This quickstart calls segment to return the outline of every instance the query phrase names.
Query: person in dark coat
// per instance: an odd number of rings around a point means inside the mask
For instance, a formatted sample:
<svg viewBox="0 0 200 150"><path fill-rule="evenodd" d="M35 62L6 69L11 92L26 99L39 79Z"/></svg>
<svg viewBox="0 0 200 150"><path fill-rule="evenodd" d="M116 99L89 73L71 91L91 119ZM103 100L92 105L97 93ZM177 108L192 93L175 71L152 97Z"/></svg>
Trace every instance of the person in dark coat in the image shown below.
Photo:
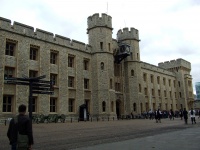
<svg viewBox="0 0 200 150"><path fill-rule="evenodd" d="M185 124L187 124L188 116L188 110L187 112L186 108L184 108L183 113L183 119L184 117Z"/></svg>
<svg viewBox="0 0 200 150"><path fill-rule="evenodd" d="M161 124L161 116L162 114L159 108L155 113L156 123L160 122Z"/></svg>
<svg viewBox="0 0 200 150"><path fill-rule="evenodd" d="M7 136L10 142L11 148L12 150L16 150L17 148L17 141L18 133L23 135L27 135L28 137L28 150L32 150L33 140L32 123L28 116L25 115L26 111L26 105L22 105L24 104L20 105L18 109L19 115L18 114L15 118L11 119L8 129L7 134Z"/></svg>

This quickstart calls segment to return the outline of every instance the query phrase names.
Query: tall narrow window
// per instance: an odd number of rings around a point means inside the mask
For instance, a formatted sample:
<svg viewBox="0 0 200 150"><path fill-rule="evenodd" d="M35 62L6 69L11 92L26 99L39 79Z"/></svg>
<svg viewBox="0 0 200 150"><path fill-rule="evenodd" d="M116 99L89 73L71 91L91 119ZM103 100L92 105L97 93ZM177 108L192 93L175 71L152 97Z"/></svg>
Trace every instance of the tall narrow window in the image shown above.
<svg viewBox="0 0 200 150"><path fill-rule="evenodd" d="M74 77L70 76L68 78L68 87L74 87Z"/></svg>
<svg viewBox="0 0 200 150"><path fill-rule="evenodd" d="M154 81L154 76L152 74L150 77L151 79L151 83L155 82Z"/></svg>
<svg viewBox="0 0 200 150"><path fill-rule="evenodd" d="M158 75L157 80L157 84L160 84L160 77Z"/></svg>
<svg viewBox="0 0 200 150"><path fill-rule="evenodd" d="M106 102L104 100L102 103L102 111L105 112L106 110Z"/></svg>
<svg viewBox="0 0 200 150"><path fill-rule="evenodd" d="M171 80L169 78L168 83L169 81L169 86L171 86Z"/></svg>
<svg viewBox="0 0 200 150"><path fill-rule="evenodd" d="M102 61L100 65L101 65L101 70L104 70L104 63Z"/></svg>
<svg viewBox="0 0 200 150"><path fill-rule="evenodd" d="M164 77L163 79L163 85L167 84L166 83L166 79Z"/></svg>
<svg viewBox="0 0 200 150"><path fill-rule="evenodd" d="M11 67L5 67L4 73L4 77L14 77L14 75L15 69Z"/></svg>
<svg viewBox="0 0 200 150"><path fill-rule="evenodd" d="M110 89L114 88L112 86L113 82L112 84L112 79L110 79Z"/></svg>
<svg viewBox="0 0 200 150"><path fill-rule="evenodd" d="M85 70L89 70L89 60L84 59L86 60L83 61L84 69Z"/></svg>
<svg viewBox="0 0 200 150"><path fill-rule="evenodd" d="M57 64L57 53L55 52L51 52L50 55L50 63L53 64Z"/></svg>
<svg viewBox="0 0 200 150"><path fill-rule="evenodd" d="M5 54L10 56L14 56L14 52L16 48L16 43L8 42L6 42L6 49Z"/></svg>
<svg viewBox="0 0 200 150"><path fill-rule="evenodd" d="M110 43L108 43L108 49L110 52L111 48Z"/></svg>
<svg viewBox="0 0 200 150"><path fill-rule="evenodd" d="M68 67L72 67L73 69L74 65L74 56L68 56Z"/></svg>
<svg viewBox="0 0 200 150"><path fill-rule="evenodd" d="M112 100L111 105L111 112L114 112L114 102Z"/></svg>
<svg viewBox="0 0 200 150"><path fill-rule="evenodd" d="M84 79L84 89L89 89L89 79Z"/></svg>
<svg viewBox="0 0 200 150"><path fill-rule="evenodd" d="M158 96L161 96L161 93L159 89L158 92Z"/></svg>
<svg viewBox="0 0 200 150"><path fill-rule="evenodd" d="M50 112L56 112L57 110L57 98L50 98Z"/></svg>
<svg viewBox="0 0 200 150"><path fill-rule="evenodd" d="M178 82L179 88L181 85L180 81L179 80Z"/></svg>
<svg viewBox="0 0 200 150"><path fill-rule="evenodd" d="M13 96L9 95L4 95L3 98L3 112L12 112L12 107L13 101L12 103L13 99Z"/></svg>
<svg viewBox="0 0 200 150"><path fill-rule="evenodd" d="M145 73L143 73L143 80L146 81L147 81L147 74Z"/></svg>
<svg viewBox="0 0 200 150"><path fill-rule="evenodd" d="M164 96L167 97L166 90L164 90Z"/></svg>
<svg viewBox="0 0 200 150"><path fill-rule="evenodd" d="M174 79L174 87L176 87L176 81Z"/></svg>
<svg viewBox="0 0 200 150"><path fill-rule="evenodd" d="M52 80L53 85L57 85L57 75L56 74L52 74L51 72L50 77L51 82Z"/></svg>
<svg viewBox="0 0 200 150"><path fill-rule="evenodd" d="M74 109L75 111L74 107L75 109L75 100L73 99L69 99L68 104L68 108L69 106L68 111L71 112L75 112Z"/></svg>
<svg viewBox="0 0 200 150"><path fill-rule="evenodd" d="M141 92L141 84L139 84L139 92Z"/></svg>
<svg viewBox="0 0 200 150"><path fill-rule="evenodd" d="M32 112L37 112L37 97L32 97ZM28 106L28 110L29 112L29 108Z"/></svg>
<svg viewBox="0 0 200 150"><path fill-rule="evenodd" d="M134 103L133 106L133 111L134 111L138 110L136 108L136 103Z"/></svg>
<svg viewBox="0 0 200 150"><path fill-rule="evenodd" d="M37 57L38 49L33 47L30 47L30 60L37 60Z"/></svg>
<svg viewBox="0 0 200 150"><path fill-rule="evenodd" d="M131 76L134 76L134 70L132 68L131 72Z"/></svg>
<svg viewBox="0 0 200 150"><path fill-rule="evenodd" d="M100 42L100 49L103 50L103 42Z"/></svg>
<svg viewBox="0 0 200 150"><path fill-rule="evenodd" d="M147 88L144 88L144 94L147 95Z"/></svg>

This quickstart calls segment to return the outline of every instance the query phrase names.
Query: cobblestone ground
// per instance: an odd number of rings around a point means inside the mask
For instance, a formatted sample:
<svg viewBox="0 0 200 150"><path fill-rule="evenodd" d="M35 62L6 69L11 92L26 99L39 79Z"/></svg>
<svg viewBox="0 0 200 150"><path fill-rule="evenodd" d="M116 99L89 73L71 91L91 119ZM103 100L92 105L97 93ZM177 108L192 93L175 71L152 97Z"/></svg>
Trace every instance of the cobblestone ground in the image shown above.
<svg viewBox="0 0 200 150"><path fill-rule="evenodd" d="M45 123L37 124L33 124L34 140L35 143L33 147L34 150L61 150L74 149L80 147L85 147L97 144L119 141L152 135L158 134L166 132L171 132L197 126L200 126L199 119L197 124L193 125L189 122L191 124L185 125L184 122L178 118L174 119L176 120L162 119L162 123L155 123L155 120L141 119L126 120L104 121L95 121L79 122L51 123L47 124ZM6 134L8 126L3 125L5 124L0 124L0 150L6 150L10 149L8 141Z"/></svg>

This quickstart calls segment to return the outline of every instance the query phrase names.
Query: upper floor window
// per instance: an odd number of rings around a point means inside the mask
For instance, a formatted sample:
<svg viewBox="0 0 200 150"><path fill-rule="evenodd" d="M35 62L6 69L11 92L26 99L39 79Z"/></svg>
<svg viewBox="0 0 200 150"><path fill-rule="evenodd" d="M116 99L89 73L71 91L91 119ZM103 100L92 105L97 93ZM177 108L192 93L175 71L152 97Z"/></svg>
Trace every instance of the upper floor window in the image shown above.
<svg viewBox="0 0 200 150"><path fill-rule="evenodd" d="M166 79L164 77L163 79L163 85L167 84L166 83Z"/></svg>
<svg viewBox="0 0 200 150"><path fill-rule="evenodd" d="M75 109L75 100L73 99L69 99L68 104L68 108L69 106L68 111L70 112L74 112L75 111L74 107Z"/></svg>
<svg viewBox="0 0 200 150"><path fill-rule="evenodd" d="M179 88L181 85L180 81L179 80L178 82Z"/></svg>
<svg viewBox="0 0 200 150"><path fill-rule="evenodd" d="M110 51L111 50L111 46L109 42L108 44L108 50Z"/></svg>
<svg viewBox="0 0 200 150"><path fill-rule="evenodd" d="M146 81L147 81L147 74L145 73L143 73L143 80Z"/></svg>
<svg viewBox="0 0 200 150"><path fill-rule="evenodd" d="M4 73L4 77L14 77L15 68L11 67L5 67Z"/></svg>
<svg viewBox="0 0 200 150"><path fill-rule="evenodd" d="M139 84L139 92L143 91L142 90L141 88L141 84Z"/></svg>
<svg viewBox="0 0 200 150"><path fill-rule="evenodd" d="M32 97L32 112L37 112L37 97ZM29 111L29 106L28 109Z"/></svg>
<svg viewBox="0 0 200 150"><path fill-rule="evenodd" d="M157 80L157 84L160 84L160 77L158 75Z"/></svg>
<svg viewBox="0 0 200 150"><path fill-rule="evenodd" d="M134 70L132 68L131 72L131 76L134 76Z"/></svg>
<svg viewBox="0 0 200 150"><path fill-rule="evenodd" d="M30 60L37 60L38 53L38 49L33 47L30 47Z"/></svg>
<svg viewBox="0 0 200 150"><path fill-rule="evenodd" d="M147 95L148 91L147 93L147 88L144 88L144 94Z"/></svg>
<svg viewBox="0 0 200 150"><path fill-rule="evenodd" d="M171 80L169 78L168 83L169 81L169 86L171 86Z"/></svg>
<svg viewBox="0 0 200 150"><path fill-rule="evenodd" d="M100 49L103 50L103 42L100 42Z"/></svg>
<svg viewBox="0 0 200 150"><path fill-rule="evenodd" d="M110 89L114 88L112 86L113 82L112 84L112 79L110 79Z"/></svg>
<svg viewBox="0 0 200 150"><path fill-rule="evenodd" d="M6 50L5 54L10 56L14 56L14 54L16 47L16 43L8 42L6 42Z"/></svg>
<svg viewBox="0 0 200 150"><path fill-rule="evenodd" d="M84 69L85 70L89 70L89 60L84 59L86 60L83 61Z"/></svg>
<svg viewBox="0 0 200 150"><path fill-rule="evenodd" d="M29 77L32 78L33 78L38 76L38 71L30 70L29 71Z"/></svg>
<svg viewBox="0 0 200 150"><path fill-rule="evenodd" d="M68 87L74 87L74 77L70 76L68 78Z"/></svg>
<svg viewBox="0 0 200 150"><path fill-rule="evenodd" d="M84 89L89 89L89 79L84 79Z"/></svg>
<svg viewBox="0 0 200 150"><path fill-rule="evenodd" d="M176 87L176 81L174 79L174 87Z"/></svg>
<svg viewBox="0 0 200 150"><path fill-rule="evenodd" d="M54 52L51 52L50 55L50 63L53 64L57 64L57 57L58 53Z"/></svg>
<svg viewBox="0 0 200 150"><path fill-rule="evenodd" d="M101 70L104 70L104 64L105 63L101 62Z"/></svg>
<svg viewBox="0 0 200 150"><path fill-rule="evenodd" d="M68 56L68 67L72 67L73 69L74 65L74 56Z"/></svg>
<svg viewBox="0 0 200 150"><path fill-rule="evenodd" d="M102 111L105 112L106 110L106 102L104 100L102 103Z"/></svg>
<svg viewBox="0 0 200 150"><path fill-rule="evenodd" d="M154 81L154 76L152 74L150 77L151 79L151 83L155 82Z"/></svg>
<svg viewBox="0 0 200 150"><path fill-rule="evenodd" d="M51 82L52 80L53 85L57 85L57 75L56 74L52 74L51 72L50 77Z"/></svg>

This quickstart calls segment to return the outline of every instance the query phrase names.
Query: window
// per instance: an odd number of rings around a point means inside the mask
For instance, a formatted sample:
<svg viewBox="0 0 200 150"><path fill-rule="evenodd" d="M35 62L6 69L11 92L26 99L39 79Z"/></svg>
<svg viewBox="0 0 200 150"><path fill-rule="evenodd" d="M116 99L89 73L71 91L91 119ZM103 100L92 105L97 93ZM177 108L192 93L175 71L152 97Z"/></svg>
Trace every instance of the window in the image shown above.
<svg viewBox="0 0 200 150"><path fill-rule="evenodd" d="M38 72L37 71L29 70L29 77L32 78L37 77L38 76Z"/></svg>
<svg viewBox="0 0 200 150"><path fill-rule="evenodd" d="M160 84L160 77L158 75L157 80L157 84Z"/></svg>
<svg viewBox="0 0 200 150"><path fill-rule="evenodd" d="M161 93L159 89L158 92L158 96L161 96Z"/></svg>
<svg viewBox="0 0 200 150"><path fill-rule="evenodd" d="M106 110L106 102L104 100L102 103L102 111L105 112Z"/></svg>
<svg viewBox="0 0 200 150"><path fill-rule="evenodd" d="M179 88L181 85L180 81L179 80L178 82Z"/></svg>
<svg viewBox="0 0 200 150"><path fill-rule="evenodd" d="M134 76L134 70L131 70L131 76Z"/></svg>
<svg viewBox="0 0 200 150"><path fill-rule="evenodd" d="M84 65L84 70L89 70L89 60L85 60L83 61Z"/></svg>
<svg viewBox="0 0 200 150"><path fill-rule="evenodd" d="M147 81L147 74L145 73L143 73L143 80L146 81Z"/></svg>
<svg viewBox="0 0 200 150"><path fill-rule="evenodd" d="M110 52L111 48L110 43L108 43L108 49Z"/></svg>
<svg viewBox="0 0 200 150"><path fill-rule="evenodd" d="M111 112L114 112L114 102L112 100L111 105Z"/></svg>
<svg viewBox="0 0 200 150"><path fill-rule="evenodd" d="M172 92L170 91L169 90L170 98L172 98Z"/></svg>
<svg viewBox="0 0 200 150"><path fill-rule="evenodd" d="M90 112L90 100L89 99L85 99L85 102L88 112Z"/></svg>
<svg viewBox="0 0 200 150"><path fill-rule="evenodd" d="M101 62L101 70L104 70L104 64L105 63Z"/></svg>
<svg viewBox="0 0 200 150"><path fill-rule="evenodd" d="M4 77L14 77L14 75L15 69L11 67L5 67L4 73Z"/></svg>
<svg viewBox="0 0 200 150"><path fill-rule="evenodd" d="M171 80L169 78L168 83L169 81L169 86L171 86Z"/></svg>
<svg viewBox="0 0 200 150"><path fill-rule="evenodd" d="M103 42L100 42L100 49L103 50Z"/></svg>
<svg viewBox="0 0 200 150"><path fill-rule="evenodd" d="M110 79L110 89L114 88L112 86L112 79Z"/></svg>
<svg viewBox="0 0 200 150"><path fill-rule="evenodd" d="M50 55L50 63L53 64L57 64L57 55L59 55L55 52L51 52Z"/></svg>
<svg viewBox="0 0 200 150"><path fill-rule="evenodd" d="M14 52L16 48L16 44L11 42L6 42L6 50L5 54L10 56L14 56Z"/></svg>
<svg viewBox="0 0 200 150"><path fill-rule="evenodd" d="M147 88L144 88L144 94L147 95Z"/></svg>
<svg viewBox="0 0 200 150"><path fill-rule="evenodd" d="M37 56L38 50L37 48L30 47L30 60L37 60Z"/></svg>
<svg viewBox="0 0 200 150"><path fill-rule="evenodd" d="M174 87L176 87L176 83L174 79Z"/></svg>
<svg viewBox="0 0 200 150"><path fill-rule="evenodd" d="M141 84L139 84L139 92L141 92Z"/></svg>
<svg viewBox="0 0 200 150"><path fill-rule="evenodd" d="M89 79L84 79L84 89L89 89Z"/></svg>
<svg viewBox="0 0 200 150"><path fill-rule="evenodd" d="M57 75L56 74L52 74L51 72L50 77L51 82L52 80L53 85L57 85Z"/></svg>
<svg viewBox="0 0 200 150"><path fill-rule="evenodd" d="M175 98L177 98L176 93L177 92L174 92Z"/></svg>
<svg viewBox="0 0 200 150"><path fill-rule="evenodd" d="M68 78L68 87L74 87L74 77L70 76Z"/></svg>
<svg viewBox="0 0 200 150"><path fill-rule="evenodd" d="M37 104L36 106L37 102L37 97L32 97L32 112L37 112ZM28 106L28 110L29 112L29 108Z"/></svg>
<svg viewBox="0 0 200 150"><path fill-rule="evenodd" d="M68 56L68 67L72 67L73 69L74 65L74 56Z"/></svg>
<svg viewBox="0 0 200 150"><path fill-rule="evenodd" d="M155 82L154 81L154 76L152 74L150 77L151 79L151 83Z"/></svg>
<svg viewBox="0 0 200 150"><path fill-rule="evenodd" d="M180 91L179 94L180 98L182 98L182 95Z"/></svg>
<svg viewBox="0 0 200 150"><path fill-rule="evenodd" d="M9 95L4 95L3 98L3 112L12 112L12 106L13 96Z"/></svg>
<svg viewBox="0 0 200 150"><path fill-rule="evenodd" d="M75 104L75 100L73 99L69 99L68 103L69 111L70 112L75 112L75 108L74 110Z"/></svg>
<svg viewBox="0 0 200 150"><path fill-rule="evenodd" d="M120 83L117 83L116 81L115 86L115 91L120 91Z"/></svg>
<svg viewBox="0 0 200 150"><path fill-rule="evenodd" d="M136 111L136 103L134 103L133 106L133 111Z"/></svg>
<svg viewBox="0 0 200 150"><path fill-rule="evenodd" d="M154 89L152 89L152 96L155 96Z"/></svg>
<svg viewBox="0 0 200 150"><path fill-rule="evenodd" d="M166 83L166 79L164 77L163 79L163 85L167 84Z"/></svg>
<svg viewBox="0 0 200 150"><path fill-rule="evenodd" d="M164 90L164 96L167 97L166 90Z"/></svg>
<svg viewBox="0 0 200 150"><path fill-rule="evenodd" d="M56 104L57 102L57 98L50 98L50 112L56 112L57 110L57 104Z"/></svg>

